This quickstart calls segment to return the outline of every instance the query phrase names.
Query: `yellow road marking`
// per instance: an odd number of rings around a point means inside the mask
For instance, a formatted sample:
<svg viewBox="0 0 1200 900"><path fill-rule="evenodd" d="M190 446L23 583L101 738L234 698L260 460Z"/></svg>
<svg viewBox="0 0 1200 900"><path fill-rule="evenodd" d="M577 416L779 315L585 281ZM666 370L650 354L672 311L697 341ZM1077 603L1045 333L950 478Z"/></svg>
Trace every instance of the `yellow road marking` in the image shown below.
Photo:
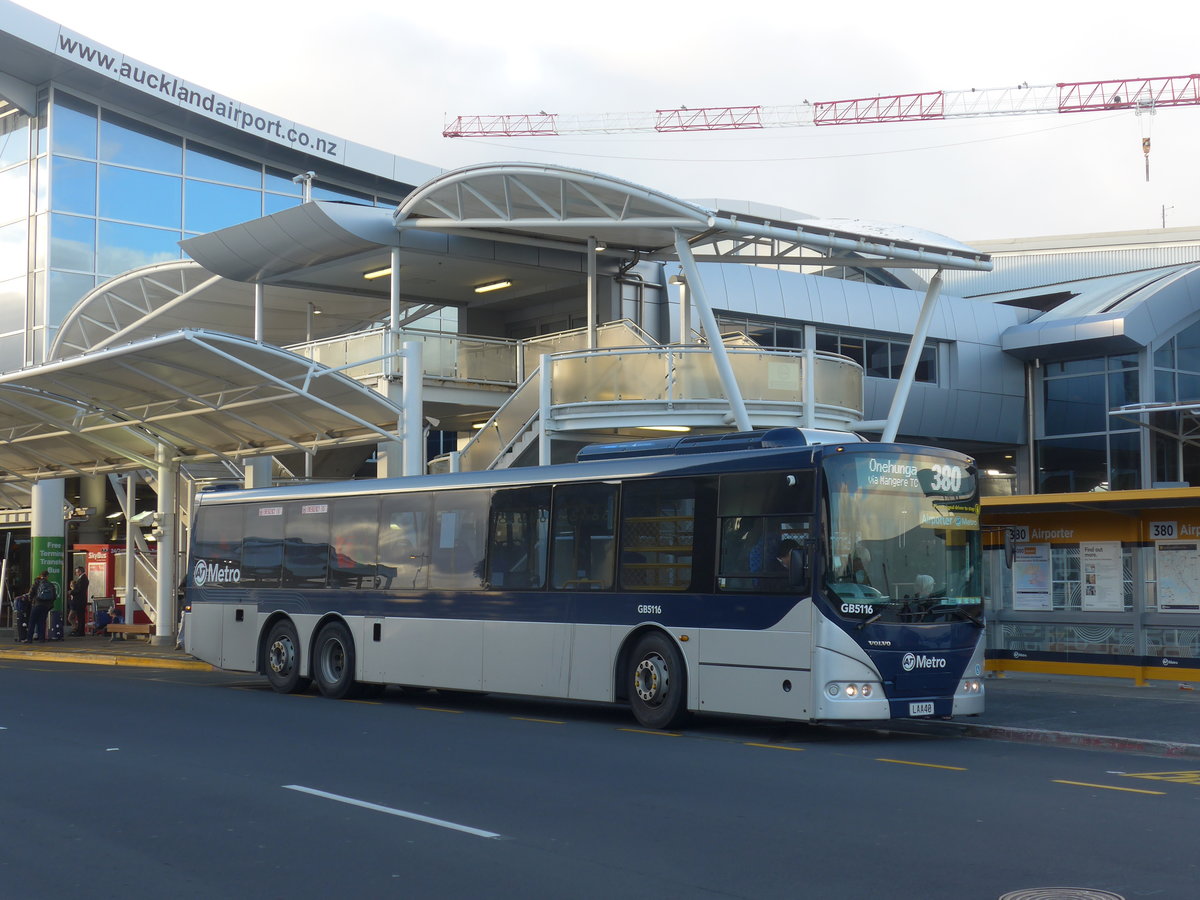
<svg viewBox="0 0 1200 900"><path fill-rule="evenodd" d="M948 770L957 771L967 771L966 767L951 766L893 759L881 758L877 758L877 761L897 764Z"/></svg>
<svg viewBox="0 0 1200 900"><path fill-rule="evenodd" d="M786 746L784 745L748 742L744 745L751 747L770 749L785 750L797 752L802 752L807 748Z"/></svg>
<svg viewBox="0 0 1200 900"><path fill-rule="evenodd" d="M1117 791L1156 795L1165 795L1165 792L1129 788L1107 785L1096 784L1054 779L1055 783Z"/></svg>
<svg viewBox="0 0 1200 900"><path fill-rule="evenodd" d="M462 710L429 707L425 706L420 706L416 709L427 711L433 711L454 714L462 714Z"/></svg>
<svg viewBox="0 0 1200 900"><path fill-rule="evenodd" d="M653 730L646 730L630 728L620 728L617 730L624 732L662 736L677 737L682 735L677 732L673 732Z"/></svg>
<svg viewBox="0 0 1200 900"><path fill-rule="evenodd" d="M1125 773L1122 777L1139 778L1154 780L1161 780L1175 783L1190 784L1200 784L1200 771L1179 771L1177 772L1145 773Z"/></svg>
<svg viewBox="0 0 1200 900"><path fill-rule="evenodd" d="M550 720L535 718L522 717L512 716L512 720L536 723L561 725L566 723L564 721L556 720Z"/></svg>

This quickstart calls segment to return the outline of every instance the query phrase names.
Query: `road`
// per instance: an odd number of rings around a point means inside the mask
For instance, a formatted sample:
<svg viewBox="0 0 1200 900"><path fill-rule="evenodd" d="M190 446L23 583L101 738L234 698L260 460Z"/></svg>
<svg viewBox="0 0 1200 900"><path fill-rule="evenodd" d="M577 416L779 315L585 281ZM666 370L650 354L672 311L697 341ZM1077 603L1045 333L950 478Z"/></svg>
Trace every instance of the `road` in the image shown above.
<svg viewBox="0 0 1200 900"><path fill-rule="evenodd" d="M0 804L5 839L0 861L0 894L13 897L195 897L612 898L638 895L659 898L997 898L1014 891L1060 885L1105 890L1123 897L1194 897L1197 878L1193 828L1200 776L1176 760L945 737L934 738L722 718L700 718L679 734L641 731L624 709L596 705L390 691L379 702L329 701L314 695L279 696L249 676L21 662L1 662L0 755L8 775Z"/></svg>

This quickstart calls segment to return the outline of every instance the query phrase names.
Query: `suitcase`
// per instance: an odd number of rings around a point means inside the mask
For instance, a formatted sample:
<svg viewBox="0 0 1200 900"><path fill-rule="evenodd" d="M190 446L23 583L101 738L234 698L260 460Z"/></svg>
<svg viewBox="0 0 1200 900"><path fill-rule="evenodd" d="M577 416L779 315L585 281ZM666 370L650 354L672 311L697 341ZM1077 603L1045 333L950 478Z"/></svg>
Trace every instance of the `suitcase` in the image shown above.
<svg viewBox="0 0 1200 900"><path fill-rule="evenodd" d="M49 632L47 639L51 641L60 641L64 640L64 630L63 617L61 611L54 609L49 612Z"/></svg>
<svg viewBox="0 0 1200 900"><path fill-rule="evenodd" d="M27 611L21 609L17 611L16 619L17 641L23 643L29 639L29 615Z"/></svg>

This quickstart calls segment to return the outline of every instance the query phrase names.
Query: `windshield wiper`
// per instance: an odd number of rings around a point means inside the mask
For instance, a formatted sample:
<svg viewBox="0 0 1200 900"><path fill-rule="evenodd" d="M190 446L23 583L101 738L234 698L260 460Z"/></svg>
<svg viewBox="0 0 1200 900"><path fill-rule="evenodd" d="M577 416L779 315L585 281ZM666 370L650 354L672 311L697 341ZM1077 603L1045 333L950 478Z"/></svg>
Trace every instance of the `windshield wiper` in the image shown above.
<svg viewBox="0 0 1200 900"><path fill-rule="evenodd" d="M873 623L881 618L883 614L882 612L878 612L862 622L857 626L858 630L862 630L868 625Z"/></svg>

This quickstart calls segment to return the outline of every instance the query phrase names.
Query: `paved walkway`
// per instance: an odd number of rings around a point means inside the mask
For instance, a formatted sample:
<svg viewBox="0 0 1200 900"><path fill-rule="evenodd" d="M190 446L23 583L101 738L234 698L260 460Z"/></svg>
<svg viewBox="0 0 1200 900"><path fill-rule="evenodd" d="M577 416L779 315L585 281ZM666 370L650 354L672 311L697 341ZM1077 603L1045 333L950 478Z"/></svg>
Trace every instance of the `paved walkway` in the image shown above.
<svg viewBox="0 0 1200 900"><path fill-rule="evenodd" d="M949 721L902 720L884 725L887 730L936 734L950 734L993 739L1083 747L1163 756L1200 759L1200 690L1180 682L1160 681L1137 687L1129 680L1007 673L1002 677L988 677L986 712L980 716ZM211 666L172 646L150 644L138 637L115 641L101 635L28 645L15 643L11 631L0 630L0 659L33 659L69 663L201 670L212 670Z"/></svg>

